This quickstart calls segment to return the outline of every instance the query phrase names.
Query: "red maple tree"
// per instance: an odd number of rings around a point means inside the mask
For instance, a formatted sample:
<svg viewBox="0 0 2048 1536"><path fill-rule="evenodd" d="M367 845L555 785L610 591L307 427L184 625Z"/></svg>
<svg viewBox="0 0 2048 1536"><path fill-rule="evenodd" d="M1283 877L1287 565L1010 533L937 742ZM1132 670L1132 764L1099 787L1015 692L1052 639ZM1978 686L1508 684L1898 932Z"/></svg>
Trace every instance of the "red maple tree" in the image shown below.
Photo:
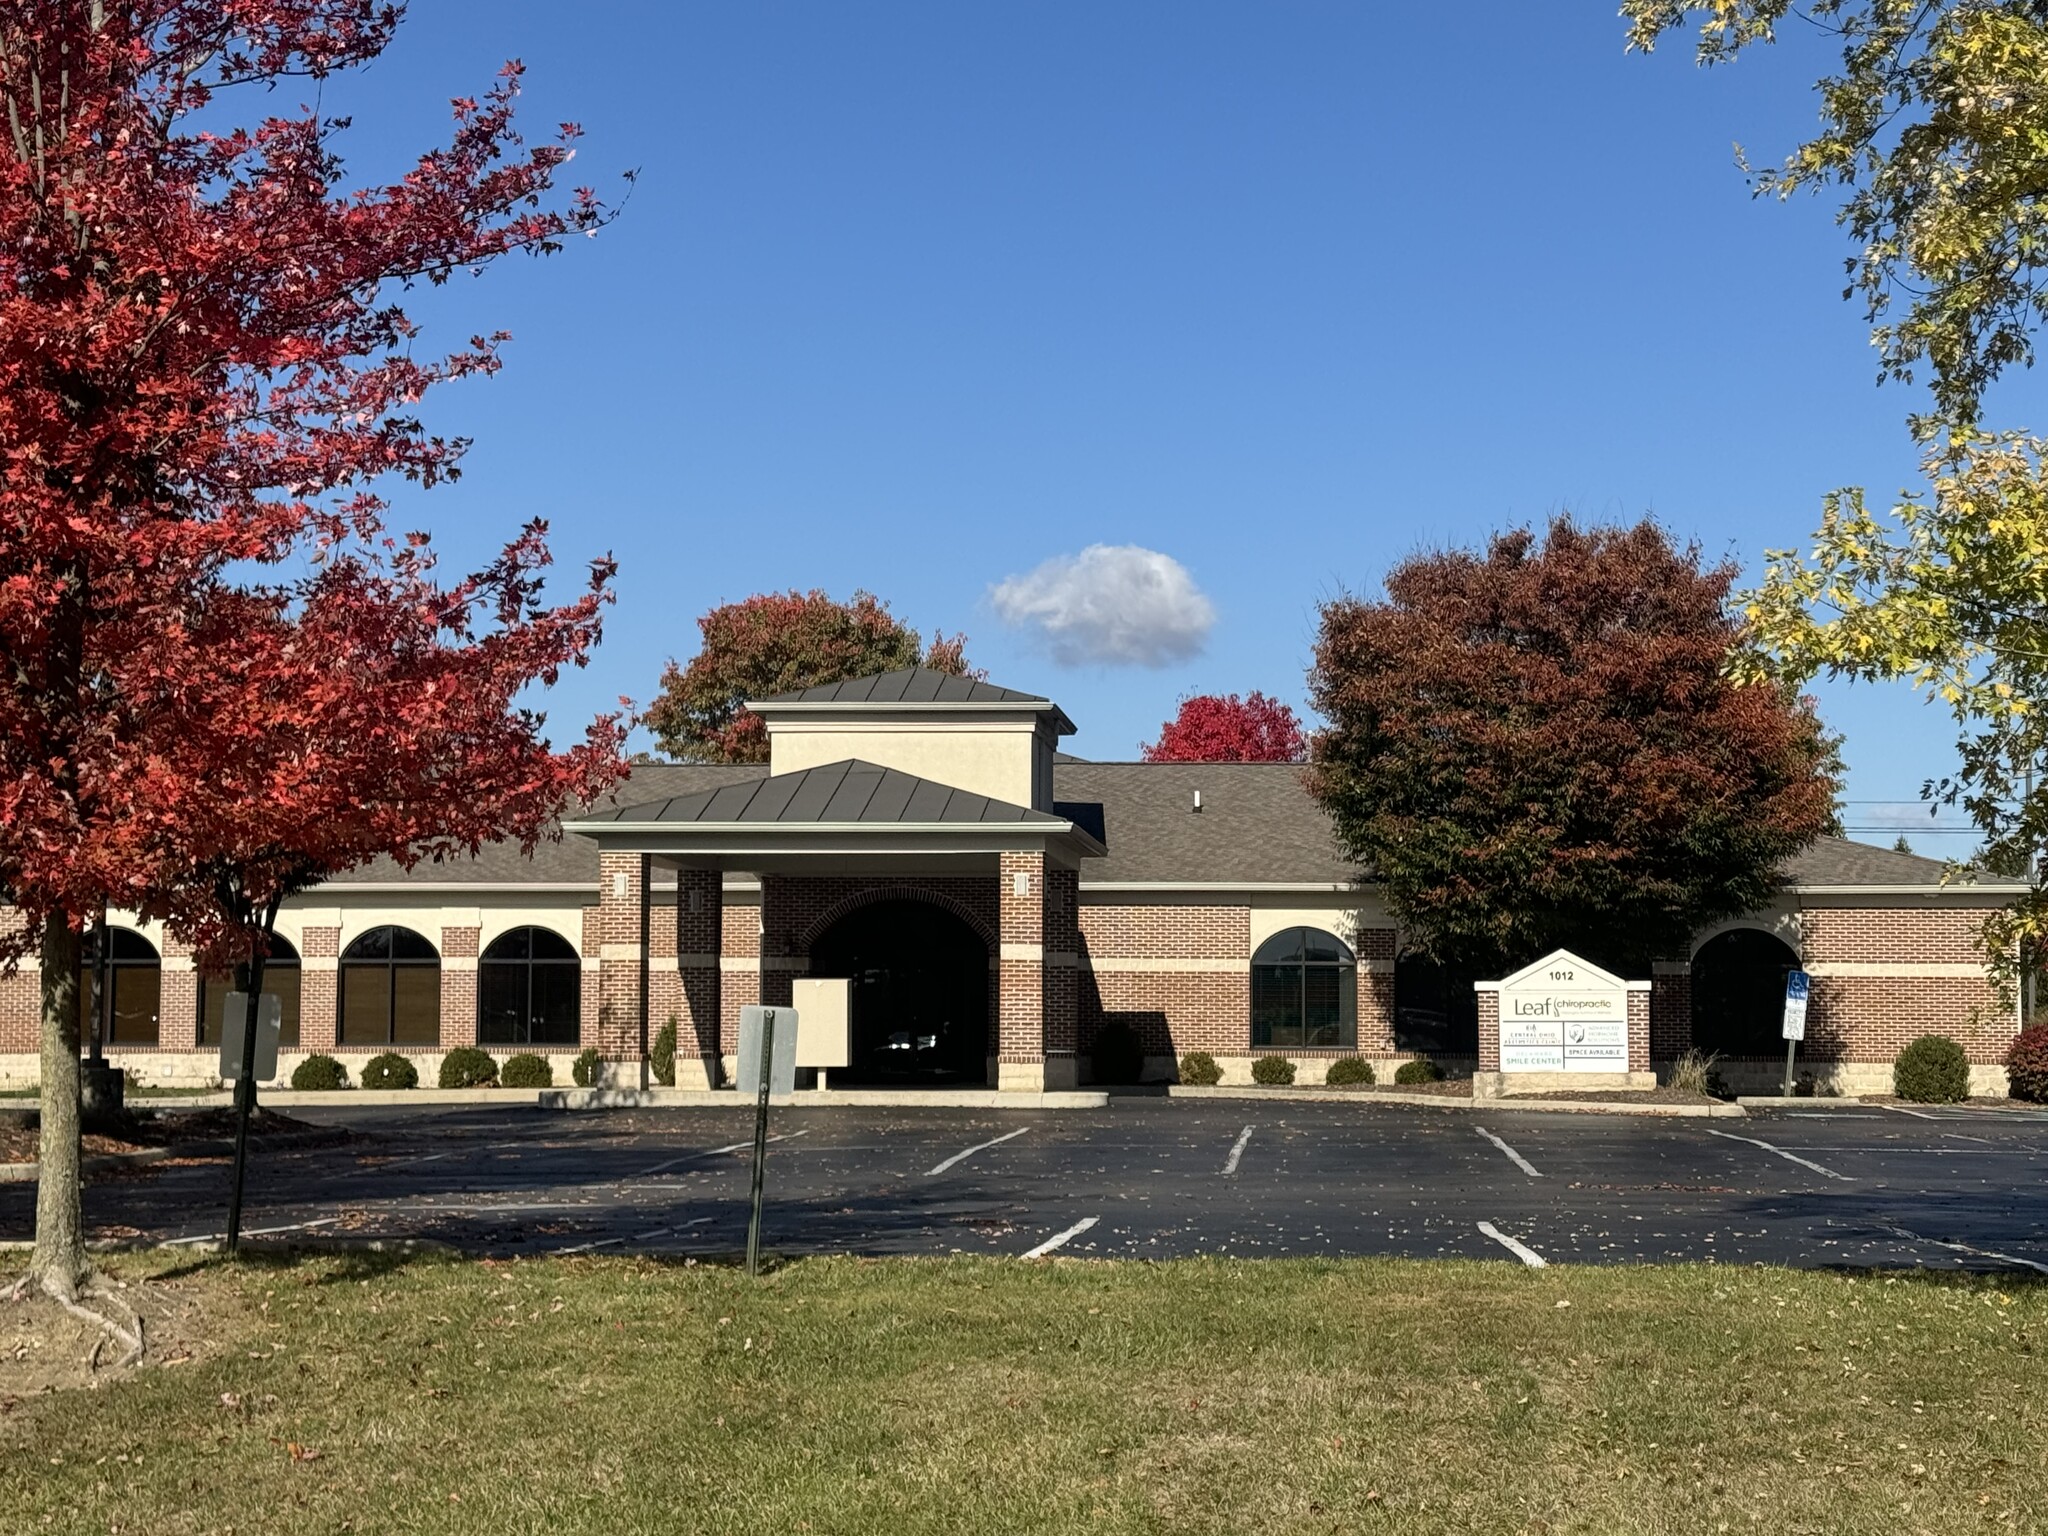
<svg viewBox="0 0 2048 1536"><path fill-rule="evenodd" d="M240 127L227 119L232 99L367 63L388 45L401 8L371 0L0 0L0 649L0 873L15 910L0 956L39 952L42 992L42 1166L32 1278L69 1303L85 1277L77 1180L79 926L109 903L131 900L165 868L150 856L163 821L137 817L132 786L162 742L151 724L209 680L217 649L186 642L205 628L196 610L225 574L248 562L276 563L314 539L333 547L376 538L383 505L370 482L392 472L425 486L455 475L465 443L428 434L414 409L435 383L495 371L502 335L479 337L443 358L415 353L417 333L393 291L476 268L514 251L545 252L609 216L587 188L549 201L577 129L529 149L514 130L517 64L484 96L455 101L453 136L388 185L348 190L335 144L345 123L300 106Z"/></svg>
<svg viewBox="0 0 2048 1536"><path fill-rule="evenodd" d="M1163 724L1158 740L1141 748L1144 762L1300 762L1306 758L1306 739L1293 708L1256 690L1246 695L1197 695L1182 699L1176 718Z"/></svg>

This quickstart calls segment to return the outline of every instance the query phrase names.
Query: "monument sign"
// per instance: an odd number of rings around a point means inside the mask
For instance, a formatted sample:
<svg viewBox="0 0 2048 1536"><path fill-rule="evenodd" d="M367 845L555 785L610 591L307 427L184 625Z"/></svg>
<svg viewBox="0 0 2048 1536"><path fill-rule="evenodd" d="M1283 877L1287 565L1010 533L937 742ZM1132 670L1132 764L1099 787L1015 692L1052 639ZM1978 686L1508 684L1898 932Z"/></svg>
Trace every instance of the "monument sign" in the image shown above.
<svg viewBox="0 0 2048 1536"><path fill-rule="evenodd" d="M1625 1073L1629 1071L1628 983L1561 949L1499 983L1499 1070L1503 1073L1555 1072Z"/></svg>

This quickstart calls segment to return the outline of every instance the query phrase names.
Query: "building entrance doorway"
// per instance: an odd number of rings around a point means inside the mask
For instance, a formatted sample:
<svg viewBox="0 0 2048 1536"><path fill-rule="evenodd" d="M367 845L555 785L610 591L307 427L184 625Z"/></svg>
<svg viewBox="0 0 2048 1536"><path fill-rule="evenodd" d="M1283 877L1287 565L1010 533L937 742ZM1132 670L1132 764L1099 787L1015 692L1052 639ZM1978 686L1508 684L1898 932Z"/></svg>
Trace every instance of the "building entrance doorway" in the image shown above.
<svg viewBox="0 0 2048 1536"><path fill-rule="evenodd" d="M849 978L849 1067L832 1073L834 1083L950 1086L986 1083L990 978L988 946L967 922L942 908L913 900L889 900L858 909L839 920L812 945L809 975Z"/></svg>

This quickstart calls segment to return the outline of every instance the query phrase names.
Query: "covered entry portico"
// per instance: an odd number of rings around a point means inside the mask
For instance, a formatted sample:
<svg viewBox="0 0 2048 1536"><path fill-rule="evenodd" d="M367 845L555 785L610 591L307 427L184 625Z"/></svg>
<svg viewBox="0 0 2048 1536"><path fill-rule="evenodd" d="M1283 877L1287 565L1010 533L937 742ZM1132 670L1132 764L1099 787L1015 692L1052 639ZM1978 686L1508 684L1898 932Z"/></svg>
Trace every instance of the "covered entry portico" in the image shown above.
<svg viewBox="0 0 2048 1536"><path fill-rule="evenodd" d="M770 723L770 772L714 789L590 815L565 827L598 843L602 857L598 927L601 1050L630 1087L646 1042L672 1015L678 1023L677 1087L719 1087L736 1046L739 1009L752 1002L788 1005L797 976L855 973L855 1073L904 1085L976 1080L1004 1090L1039 1092L1076 1086L1080 950L1078 880L1079 861L1105 853L1084 808L1050 801L1052 741L1073 728L1049 700L918 670L859 682L897 697L839 698L848 684L751 704ZM787 759L815 758L820 740L845 748L850 735L900 761L890 764L849 756L780 770ZM976 1001L961 980L963 947L979 942L986 971L978 1021L965 1017ZM1034 806L988 792L998 784L1045 801ZM949 769L957 784L912 771L910 765ZM674 906L660 900L673 872Z"/></svg>

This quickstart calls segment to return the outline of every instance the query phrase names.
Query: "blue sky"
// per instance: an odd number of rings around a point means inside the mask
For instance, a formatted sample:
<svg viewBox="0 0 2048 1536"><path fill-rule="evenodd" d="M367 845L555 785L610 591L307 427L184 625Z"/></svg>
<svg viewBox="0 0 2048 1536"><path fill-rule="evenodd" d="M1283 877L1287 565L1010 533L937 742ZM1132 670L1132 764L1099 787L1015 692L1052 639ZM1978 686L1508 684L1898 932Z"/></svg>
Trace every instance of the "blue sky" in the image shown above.
<svg viewBox="0 0 2048 1536"><path fill-rule="evenodd" d="M428 343L501 326L515 333L504 374L430 399L432 425L477 439L463 482L399 504L455 560L474 558L530 515L549 516L564 566L609 549L620 559L619 599L600 657L547 703L563 727L622 693L647 700L666 657L691 653L703 609L766 588L872 589L921 629L966 630L970 657L1000 682L1054 694L1081 726L1077 752L1128 757L1189 692L1263 689L1299 703L1318 600L1344 588L1368 593L1401 555L1567 510L1595 520L1647 514L1753 571L1763 550L1804 540L1830 487L1859 482L1884 495L1912 478L1905 388L1878 388L1861 311L1840 299L1845 246L1826 203L1757 204L1732 162L1736 139L1769 157L1814 120L1809 85L1828 57L1805 41L1708 74L1680 47L1629 57L1611 0L1404 7L1327 3L746 4L418 0L397 44L373 70L328 86L323 107L352 113L351 171L373 181L443 133L448 96L481 90L505 57L527 62L529 124L583 123L577 175L609 190L628 166L641 180L618 224L545 263L517 262L423 300ZM1900 690L1826 687L1824 713L1846 737L1851 801L1907 801L1953 760L1950 722ZM1072 615L1073 572L1030 573L1099 544L1170 556L1188 585L1155 598L1167 643L1135 648L1089 624L1048 636L1029 616ZM1112 582L1163 566L1096 556L1081 571ZM1892 814L1851 804L1854 825ZM1192 589L1213 621L1186 619Z"/></svg>

